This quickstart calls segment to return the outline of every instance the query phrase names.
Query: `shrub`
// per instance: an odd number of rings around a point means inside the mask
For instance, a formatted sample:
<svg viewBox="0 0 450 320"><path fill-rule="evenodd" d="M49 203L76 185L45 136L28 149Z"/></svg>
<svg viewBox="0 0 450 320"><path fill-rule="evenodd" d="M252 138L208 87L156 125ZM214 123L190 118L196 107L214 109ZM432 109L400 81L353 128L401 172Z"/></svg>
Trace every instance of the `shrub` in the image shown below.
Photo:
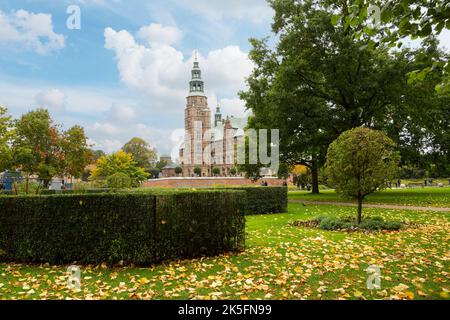
<svg viewBox="0 0 450 320"><path fill-rule="evenodd" d="M335 230L350 229L353 225L349 222L335 218L331 217L325 217L327 218L323 218L320 222L319 228L323 230Z"/></svg>
<svg viewBox="0 0 450 320"><path fill-rule="evenodd" d="M107 180L107 186L110 188L115 189L119 189L130 188L132 185L132 179L127 175L123 173L119 172L107 177L106 182Z"/></svg>
<svg viewBox="0 0 450 320"><path fill-rule="evenodd" d="M64 195L40 196L20 196L0 197L0 253L0 261L10 261L28 263L42 263L63 264L67 263L96 264L107 262L113 264L122 261L126 264L146 265L163 260L220 254L224 252L241 250L244 246L245 221L242 210L245 192L222 190L220 191L171 191Z"/></svg>
<svg viewBox="0 0 450 320"><path fill-rule="evenodd" d="M262 214L281 213L287 212L288 196L288 187L226 187L226 189L237 190L242 190L246 191L246 198L245 211L246 215L258 214Z"/></svg>
<svg viewBox="0 0 450 320"><path fill-rule="evenodd" d="M357 223L360 224L362 220L362 209L363 201L367 195L386 187L386 182L392 180L396 174L397 170L397 166L400 160L400 154L395 150L396 144L387 136L382 132L363 127L358 127L343 133L331 144L328 150L325 168L325 174L329 183L336 187L337 192L358 200L357 219Z"/></svg>
<svg viewBox="0 0 450 320"><path fill-rule="evenodd" d="M397 231L401 229L403 225L401 222L393 221L384 221L381 217L376 217L369 219L364 220L362 223L358 224L355 222L354 218L350 217L333 217L321 216L307 221L295 221L290 225L301 227L319 228L319 229L331 231L334 230L353 230L380 231L382 230Z"/></svg>

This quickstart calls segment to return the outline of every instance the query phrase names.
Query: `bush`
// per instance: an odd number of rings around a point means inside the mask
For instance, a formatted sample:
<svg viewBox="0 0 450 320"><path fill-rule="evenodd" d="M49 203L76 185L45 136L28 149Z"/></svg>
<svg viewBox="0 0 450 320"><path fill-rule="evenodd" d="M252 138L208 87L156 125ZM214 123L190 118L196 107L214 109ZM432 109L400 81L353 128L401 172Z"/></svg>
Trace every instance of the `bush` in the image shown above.
<svg viewBox="0 0 450 320"><path fill-rule="evenodd" d="M112 175L107 177L106 182L107 180L107 185L109 188L116 189L121 189L130 188L132 185L132 180L130 177L123 173L118 172L118 173Z"/></svg>
<svg viewBox="0 0 450 320"><path fill-rule="evenodd" d="M384 221L381 217L376 217L369 219L364 220L358 225L355 220L351 217L346 217L340 218L334 217L320 216L308 221L297 221L292 223L293 226L316 228L329 231L336 230L350 230L354 231L356 230L377 231L386 230L393 231L397 231L401 229L403 225L402 223L394 221Z"/></svg>
<svg viewBox="0 0 450 320"><path fill-rule="evenodd" d="M237 190L242 190L246 191L246 198L245 211L246 215L263 214L279 213L283 213L287 212L288 198L288 187L226 187L226 189Z"/></svg>
<svg viewBox="0 0 450 320"><path fill-rule="evenodd" d="M0 253L0 261L30 263L41 263L64 264L68 263L97 264L104 262L114 264L122 261L126 264L146 265L168 259L188 258L204 255L214 255L230 251L242 250L244 246L245 221L242 210L245 192L223 190L221 191L172 191L89 194L41 196L20 196L0 197Z"/></svg>

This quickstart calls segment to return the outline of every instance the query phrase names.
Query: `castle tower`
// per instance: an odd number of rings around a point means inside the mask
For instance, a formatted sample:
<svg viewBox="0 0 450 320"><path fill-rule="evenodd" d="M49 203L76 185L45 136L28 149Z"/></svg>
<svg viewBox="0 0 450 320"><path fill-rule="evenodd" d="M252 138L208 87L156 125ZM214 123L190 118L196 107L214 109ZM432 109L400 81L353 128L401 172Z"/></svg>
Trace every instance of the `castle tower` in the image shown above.
<svg viewBox="0 0 450 320"><path fill-rule="evenodd" d="M185 143L185 147L183 157L183 176L193 176L195 167L202 168L201 176L211 176L210 159L205 159L205 149L208 148L211 142L211 112L208 106L207 98L204 93L204 82L202 79L202 73L196 56L194 63L189 84L189 94L185 111L185 128L186 132Z"/></svg>
<svg viewBox="0 0 450 320"><path fill-rule="evenodd" d="M218 105L216 109L215 118L215 126L216 128L218 124L222 122L222 116L219 104Z"/></svg>

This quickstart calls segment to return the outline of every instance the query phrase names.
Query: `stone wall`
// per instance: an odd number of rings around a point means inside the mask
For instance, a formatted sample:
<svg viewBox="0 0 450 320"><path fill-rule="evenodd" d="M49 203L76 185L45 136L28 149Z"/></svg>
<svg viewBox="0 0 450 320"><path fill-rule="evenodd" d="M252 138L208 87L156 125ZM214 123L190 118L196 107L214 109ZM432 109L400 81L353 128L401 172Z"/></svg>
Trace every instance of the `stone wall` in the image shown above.
<svg viewBox="0 0 450 320"><path fill-rule="evenodd" d="M143 183L143 187L156 187L169 188L198 187L231 186L256 186L261 185L262 181L266 181L269 186L281 186L287 181L282 179L272 178L264 178L260 180L255 182L250 179L248 179L241 177L236 177L228 178L220 177L216 178L212 177L207 177L203 178L164 178L152 180L149 180Z"/></svg>

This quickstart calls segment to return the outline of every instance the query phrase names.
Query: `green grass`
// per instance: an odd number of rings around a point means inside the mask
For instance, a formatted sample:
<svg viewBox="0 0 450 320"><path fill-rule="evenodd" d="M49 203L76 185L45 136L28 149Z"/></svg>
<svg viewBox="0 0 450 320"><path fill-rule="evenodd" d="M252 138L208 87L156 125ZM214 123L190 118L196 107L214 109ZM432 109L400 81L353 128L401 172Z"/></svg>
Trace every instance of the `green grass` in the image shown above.
<svg viewBox="0 0 450 320"><path fill-rule="evenodd" d="M366 197L366 203L379 204L390 204L410 206L439 207L450 207L450 188L448 187L441 188L437 187L429 187L425 188L397 189L390 189L374 193ZM316 195L306 191L291 191L289 194L289 199L293 200L316 201L348 202L353 201L338 194L333 190L322 190L320 194Z"/></svg>
<svg viewBox="0 0 450 320"><path fill-rule="evenodd" d="M149 268L126 267L110 269L105 266L82 267L82 283L81 292L74 292L67 289L66 284L67 278L66 267L0 264L0 299L408 299L448 299L450 263L450 214L446 213L372 209L366 209L364 214L415 224L405 231L386 233L350 233L327 231L288 226L290 221L307 220L319 215L344 216L354 214L354 208L315 205L289 204L289 213L275 215L249 216L247 225L248 235L246 251L240 254L174 262ZM382 266L382 290L368 290L366 286L367 274L365 270L370 265Z"/></svg>

